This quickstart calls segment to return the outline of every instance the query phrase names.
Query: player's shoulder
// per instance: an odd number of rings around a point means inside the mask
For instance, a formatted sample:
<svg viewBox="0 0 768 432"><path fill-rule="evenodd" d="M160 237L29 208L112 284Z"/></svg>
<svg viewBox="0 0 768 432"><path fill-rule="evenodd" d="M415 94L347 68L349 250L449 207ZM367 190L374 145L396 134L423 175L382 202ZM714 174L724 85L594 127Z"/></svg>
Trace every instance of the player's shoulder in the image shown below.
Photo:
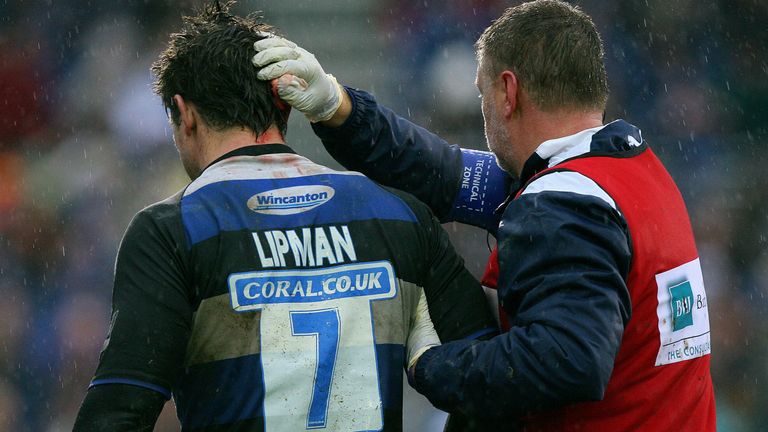
<svg viewBox="0 0 768 432"><path fill-rule="evenodd" d="M344 194L349 194L348 199L361 200L367 203L367 207L372 211L372 215L377 218L392 219L411 222L420 225L431 218L431 212L427 206L411 194L382 184L356 171L329 171L333 178L331 185L338 188Z"/></svg>
<svg viewBox="0 0 768 432"><path fill-rule="evenodd" d="M400 200L412 211L419 222L422 223L429 221L433 218L433 214L431 210L428 206L413 195L407 192L387 186L380 185L386 192L394 196Z"/></svg>
<svg viewBox="0 0 768 432"><path fill-rule="evenodd" d="M126 235L138 232L146 232L150 231L155 232L159 231L168 232L174 235L178 234L181 221L181 215L180 204L184 189L162 200L149 205L138 211L134 216L128 227Z"/></svg>
<svg viewBox="0 0 768 432"><path fill-rule="evenodd" d="M163 221L173 217L177 217L180 213L180 205L184 190L183 189L164 199L151 204L138 211L134 218L135 219L149 219L159 221Z"/></svg>

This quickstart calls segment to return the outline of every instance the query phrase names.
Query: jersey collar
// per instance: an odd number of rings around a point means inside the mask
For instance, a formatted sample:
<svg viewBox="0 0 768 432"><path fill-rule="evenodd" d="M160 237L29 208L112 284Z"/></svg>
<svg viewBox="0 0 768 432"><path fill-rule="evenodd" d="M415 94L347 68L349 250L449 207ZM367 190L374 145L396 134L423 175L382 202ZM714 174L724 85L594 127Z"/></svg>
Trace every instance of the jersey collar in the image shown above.
<svg viewBox="0 0 768 432"><path fill-rule="evenodd" d="M209 164L205 169L207 169L215 164L231 157L240 156L260 156L270 154L277 154L284 153L295 154L297 153L286 144L276 144L265 144L251 145L238 148L227 153L218 158Z"/></svg>

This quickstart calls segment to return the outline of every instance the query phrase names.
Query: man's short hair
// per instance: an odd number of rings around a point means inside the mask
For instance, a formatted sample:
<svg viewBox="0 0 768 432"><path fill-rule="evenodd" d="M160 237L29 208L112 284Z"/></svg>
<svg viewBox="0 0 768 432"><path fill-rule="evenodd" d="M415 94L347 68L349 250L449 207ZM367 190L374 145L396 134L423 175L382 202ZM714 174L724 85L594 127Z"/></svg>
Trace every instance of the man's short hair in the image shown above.
<svg viewBox="0 0 768 432"><path fill-rule="evenodd" d="M562 108L595 109L604 110L608 95L608 85L603 58L604 54L600 37L591 18L578 8L558 0L537 0L509 8L487 28L476 43L477 54L485 58L487 71L495 75L506 69L515 73L521 86L526 90L534 102L543 110L552 110Z"/></svg>
<svg viewBox="0 0 768 432"><path fill-rule="evenodd" d="M173 102L173 96L178 93L187 101L193 103L208 126L218 130L234 127L248 128L258 135L264 132L274 123L284 135L286 131L287 117L275 106L270 83L257 79L258 68L250 62L254 54L253 43L266 37L259 32L273 32L272 28L262 22L260 13L252 13L245 17L234 16L228 12L232 2L217 2L202 7L196 15L183 17L182 31L171 34L168 46L151 67L155 77L154 90L160 96L174 123L178 125L180 112Z"/></svg>

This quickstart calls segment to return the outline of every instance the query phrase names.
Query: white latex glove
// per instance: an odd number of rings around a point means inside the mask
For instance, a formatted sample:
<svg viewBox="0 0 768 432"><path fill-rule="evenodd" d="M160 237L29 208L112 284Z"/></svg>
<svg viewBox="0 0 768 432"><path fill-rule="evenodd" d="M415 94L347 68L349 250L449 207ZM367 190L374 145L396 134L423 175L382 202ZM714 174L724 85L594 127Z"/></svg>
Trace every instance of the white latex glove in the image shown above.
<svg viewBox="0 0 768 432"><path fill-rule="evenodd" d="M412 317L411 323L411 327L406 344L406 352L408 360L407 369L410 374L421 356L424 352L433 347L441 344L429 314L427 302L424 292L422 290L417 307Z"/></svg>
<svg viewBox="0 0 768 432"><path fill-rule="evenodd" d="M262 68L258 73L258 78L262 80L270 80L277 79L277 89L279 97L284 101L307 116L312 123L330 119L338 109L342 101L341 88L333 76L325 73L315 56L287 39L269 34L269 36L254 43L254 49L259 52L251 59L254 65Z"/></svg>

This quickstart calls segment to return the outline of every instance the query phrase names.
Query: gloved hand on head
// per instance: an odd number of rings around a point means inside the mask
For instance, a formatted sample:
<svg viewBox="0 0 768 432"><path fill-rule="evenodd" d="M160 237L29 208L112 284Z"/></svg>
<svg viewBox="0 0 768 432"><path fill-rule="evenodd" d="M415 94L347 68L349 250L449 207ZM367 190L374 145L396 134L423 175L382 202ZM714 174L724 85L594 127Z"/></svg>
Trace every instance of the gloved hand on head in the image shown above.
<svg viewBox="0 0 768 432"><path fill-rule="evenodd" d="M254 65L261 68L257 75L260 80L277 80L277 89L279 97L284 101L307 116L311 122L327 121L335 114L342 102L342 89L333 76L325 73L322 67L314 55L286 39L270 34L265 34L265 38L254 43L254 48L258 53L251 59Z"/></svg>

